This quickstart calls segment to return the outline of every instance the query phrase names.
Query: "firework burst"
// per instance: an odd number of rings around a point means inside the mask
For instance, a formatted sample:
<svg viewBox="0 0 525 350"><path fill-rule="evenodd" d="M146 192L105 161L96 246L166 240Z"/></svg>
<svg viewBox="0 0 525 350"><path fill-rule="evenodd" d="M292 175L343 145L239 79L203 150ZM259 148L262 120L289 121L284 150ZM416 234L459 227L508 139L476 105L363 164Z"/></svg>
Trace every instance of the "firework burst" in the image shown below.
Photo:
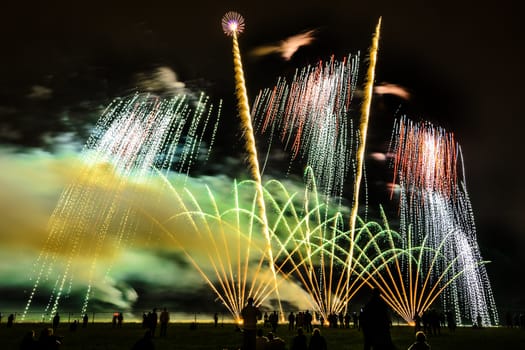
<svg viewBox="0 0 525 350"><path fill-rule="evenodd" d="M221 22L224 33L229 36L233 36L239 34L243 32L245 27L244 18L239 13L232 11L226 13L223 17Z"/></svg>

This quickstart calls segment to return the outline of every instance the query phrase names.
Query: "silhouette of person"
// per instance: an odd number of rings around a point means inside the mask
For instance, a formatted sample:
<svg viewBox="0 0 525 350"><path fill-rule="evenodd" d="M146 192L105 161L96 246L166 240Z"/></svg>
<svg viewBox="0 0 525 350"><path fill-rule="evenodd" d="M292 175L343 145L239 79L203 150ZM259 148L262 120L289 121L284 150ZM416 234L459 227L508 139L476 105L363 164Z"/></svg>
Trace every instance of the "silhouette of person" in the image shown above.
<svg viewBox="0 0 525 350"><path fill-rule="evenodd" d="M74 320L73 323L70 324L69 328L71 332L73 332L77 330L78 326L78 321L76 320Z"/></svg>
<svg viewBox="0 0 525 350"><path fill-rule="evenodd" d="M286 346L286 344L284 340L276 336L271 332L269 332L268 335L268 340L269 340L266 347L266 350L285 350Z"/></svg>
<svg viewBox="0 0 525 350"><path fill-rule="evenodd" d="M252 297L248 297L247 304L241 311L241 316L243 320L243 343L242 350L255 350L256 344L256 331L257 321L261 319L262 315L260 310L254 305L254 301Z"/></svg>
<svg viewBox="0 0 525 350"><path fill-rule="evenodd" d="M290 350L308 350L308 346L307 339L303 332L303 330L300 326L297 330L297 334L292 340Z"/></svg>
<svg viewBox="0 0 525 350"><path fill-rule="evenodd" d="M264 315L264 322L263 326L264 328L268 327L272 327L271 326L267 312L265 312Z"/></svg>
<svg viewBox="0 0 525 350"><path fill-rule="evenodd" d="M276 311L273 312L273 313L269 315L269 321L271 325L272 331L274 333L276 333L278 324L278 316Z"/></svg>
<svg viewBox="0 0 525 350"><path fill-rule="evenodd" d="M165 337L167 334L167 327L170 320L170 316L169 313L165 307L164 307L162 313L161 311L159 319L160 321L160 335L161 337Z"/></svg>
<svg viewBox="0 0 525 350"><path fill-rule="evenodd" d="M327 344L325 338L321 335L320 330L319 328L315 328L310 339L308 350L327 350Z"/></svg>
<svg viewBox="0 0 525 350"><path fill-rule="evenodd" d="M218 314L216 311L214 314L214 327L217 328L218 324L218 318L219 320Z"/></svg>
<svg viewBox="0 0 525 350"><path fill-rule="evenodd" d="M416 333L421 330L421 322L422 320L420 314L419 316L419 311L416 310L415 313L413 320L414 321L415 333Z"/></svg>
<svg viewBox="0 0 525 350"><path fill-rule="evenodd" d="M87 312L83 317L83 328L86 328L88 323L88 317Z"/></svg>
<svg viewBox="0 0 525 350"><path fill-rule="evenodd" d="M263 331L262 329L258 329L257 331L256 340L256 345L255 349L258 350L266 350L267 344L269 341L269 339L265 336L263 335Z"/></svg>
<svg viewBox="0 0 525 350"><path fill-rule="evenodd" d="M155 307L150 314L149 312L148 318L148 322L149 328L151 332L151 337L154 337L158 321L157 309Z"/></svg>
<svg viewBox="0 0 525 350"><path fill-rule="evenodd" d="M118 324L119 327L122 327L123 321L123 313L121 312L119 312L117 316Z"/></svg>
<svg viewBox="0 0 525 350"><path fill-rule="evenodd" d="M361 327L363 331L364 341L364 350L368 350L372 349L376 350L385 349L393 349L394 347L391 339L390 330L390 324L391 326L389 311L388 307L381 297L379 289L373 289L371 298L364 307L361 313Z"/></svg>
<svg viewBox="0 0 525 350"><path fill-rule="evenodd" d="M52 324L53 328L53 332L54 330L55 332L58 327L60 321L60 317L58 312L57 312L54 317L53 320Z"/></svg>
<svg viewBox="0 0 525 350"><path fill-rule="evenodd" d="M312 323L313 317L311 313L310 313L307 309L303 317L303 321L306 333L307 332L312 332L313 326L312 328Z"/></svg>
<svg viewBox="0 0 525 350"><path fill-rule="evenodd" d="M7 323L7 327L10 328L13 326L14 320L14 314L10 314L8 317Z"/></svg>
<svg viewBox="0 0 525 350"><path fill-rule="evenodd" d="M54 335L54 332L52 328L44 328L42 331L38 340L38 349L47 350L56 350L60 348L62 337L57 337L59 336Z"/></svg>
<svg viewBox="0 0 525 350"><path fill-rule="evenodd" d="M20 345L20 350L34 350L38 349L38 344L35 338L35 334L34 330L30 330L32 331L27 332L22 341Z"/></svg>
<svg viewBox="0 0 525 350"><path fill-rule="evenodd" d="M143 338L140 339L133 345L132 350L154 350L155 348L154 344L152 340L153 337L151 333L151 330L147 330L144 335Z"/></svg>
<svg viewBox="0 0 525 350"><path fill-rule="evenodd" d="M447 324L448 328L452 333L455 332L456 328L456 324L455 317L454 313L452 311L448 311L446 314Z"/></svg>
<svg viewBox="0 0 525 350"><path fill-rule="evenodd" d="M295 327L295 316L293 312L290 312L289 316L288 317L289 324L288 327L289 330L293 330Z"/></svg>
<svg viewBox="0 0 525 350"><path fill-rule="evenodd" d="M431 349L430 345L426 342L426 336L424 332L419 330L416 334L416 341L407 349L410 350L429 350Z"/></svg>

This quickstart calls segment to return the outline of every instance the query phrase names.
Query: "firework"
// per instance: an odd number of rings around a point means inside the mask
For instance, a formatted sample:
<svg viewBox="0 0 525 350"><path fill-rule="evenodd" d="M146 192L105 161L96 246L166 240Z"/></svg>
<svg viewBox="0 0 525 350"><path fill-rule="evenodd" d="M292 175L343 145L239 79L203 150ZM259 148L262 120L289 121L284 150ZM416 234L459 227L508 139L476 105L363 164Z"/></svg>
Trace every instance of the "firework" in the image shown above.
<svg viewBox="0 0 525 350"><path fill-rule="evenodd" d="M375 77L375 69L379 44L381 24L381 18L380 16L375 32L370 50L369 59L369 64L367 74L367 80L364 91L364 99L362 105L360 126L358 135L359 139L356 157L356 177L354 181L354 185L352 207L352 211L350 217L350 232L351 238L354 234L355 224L358 212L359 197L363 168L365 152L368 123L371 105L373 88Z"/></svg>
<svg viewBox="0 0 525 350"><path fill-rule="evenodd" d="M359 59L359 55L345 57L341 62L332 57L324 64L321 60L316 66L308 66L297 72L290 83L281 77L274 89L263 89L257 96L254 103L253 112L257 128L262 133L270 132L272 141L276 132L285 149L291 150L291 162L300 156L305 159L307 166L312 168L319 191L328 196L341 196L350 167L352 150L352 122L350 118L351 101L356 87Z"/></svg>
<svg viewBox="0 0 525 350"><path fill-rule="evenodd" d="M235 83L238 110L245 139L245 149L248 155L252 176L256 183L257 197L256 197L262 221L262 229L264 237L266 237L267 245L266 250L268 257L271 271L276 279L276 275L273 264L273 255L271 247L271 239L268 227L262 182L254 135L245 83L244 75L239 47L237 39L237 33L240 33L244 28L244 18L237 13L233 12L228 12L222 19L223 29L227 35L231 35L233 43L233 51L235 78ZM278 289L276 288L276 292L278 295Z"/></svg>
<svg viewBox="0 0 525 350"><path fill-rule="evenodd" d="M224 33L229 36L235 36L243 32L245 27L244 19L239 13L232 11L226 13L223 17L221 22Z"/></svg>
<svg viewBox="0 0 525 350"><path fill-rule="evenodd" d="M421 264L420 269L432 273L427 279L439 279L440 283L453 284L440 298L444 310L454 312L459 324L469 322L480 315L485 325L498 324L498 317L491 291L476 239L476 233L473 215L464 180L458 173L462 167L461 151L452 134L427 122L413 122L403 117L394 126L391 150L394 155L391 166L394 170L394 181L399 182L401 225L400 230L405 238L405 245L419 246L423 243L432 251L439 251L446 259L438 262L430 255L423 252L419 260ZM467 271L456 278L456 274L461 271ZM446 261L455 261L450 267ZM421 311L419 303L416 310ZM458 170L458 161L461 165Z"/></svg>
<svg viewBox="0 0 525 350"><path fill-rule="evenodd" d="M88 140L82 153L76 176L64 190L49 222L48 237L43 249L34 266L35 281L23 315L24 318L42 281L56 279L55 285L44 311L54 314L62 297L71 292L75 272L79 273L78 261L87 261L89 280L81 312L85 313L92 290L92 285L97 263L103 254L105 259L116 255L107 252L108 246L112 245L112 252L116 252L133 241L133 235L140 225L136 212L124 198L133 198L137 201L144 200L140 184L150 181L153 168L159 171L176 170L180 173L187 173L198 158L206 158L211 149L204 147L203 136L212 125L214 137L219 118L210 123L211 116L217 111L203 94L197 97L182 95L171 98L161 98L151 95L137 94L128 98L116 99L104 112ZM60 254L66 254L67 262L64 267L56 266L56 260Z"/></svg>

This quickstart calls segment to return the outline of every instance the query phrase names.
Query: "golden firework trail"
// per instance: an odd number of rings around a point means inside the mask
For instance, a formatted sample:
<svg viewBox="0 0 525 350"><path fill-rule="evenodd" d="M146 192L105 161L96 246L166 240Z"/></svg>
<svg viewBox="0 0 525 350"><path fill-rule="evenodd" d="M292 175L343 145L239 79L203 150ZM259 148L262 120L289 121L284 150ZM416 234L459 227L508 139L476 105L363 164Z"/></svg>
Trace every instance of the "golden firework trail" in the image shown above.
<svg viewBox="0 0 525 350"><path fill-rule="evenodd" d="M370 50L369 64L367 74L364 96L361 113L361 120L358 137L359 137L356 159L356 175L354 183L353 199L350 220L350 237L352 242L355 232L356 220L358 212L360 185L362 177L367 132L373 91L373 87L375 78L375 71L380 34L381 24L381 16L378 21ZM353 244L350 248L350 257L352 254ZM349 273L347 277L347 282L350 277ZM351 264L351 260L347 262Z"/></svg>
<svg viewBox="0 0 525 350"><path fill-rule="evenodd" d="M250 166L252 176L256 184L257 202L260 212L260 217L262 221L262 227L263 235L266 239L266 251L271 271L275 279L276 286L275 290L279 304L279 308L282 315L282 309L277 284L276 273L273 262L273 254L271 246L271 238L269 233L263 189L258 157L247 94L240 52L237 37L244 29L244 20L242 16L235 12L227 12L222 19L222 25L224 32L228 35L232 36L235 79L235 86L238 110L241 121L241 125L245 139L245 149L248 154L248 159Z"/></svg>

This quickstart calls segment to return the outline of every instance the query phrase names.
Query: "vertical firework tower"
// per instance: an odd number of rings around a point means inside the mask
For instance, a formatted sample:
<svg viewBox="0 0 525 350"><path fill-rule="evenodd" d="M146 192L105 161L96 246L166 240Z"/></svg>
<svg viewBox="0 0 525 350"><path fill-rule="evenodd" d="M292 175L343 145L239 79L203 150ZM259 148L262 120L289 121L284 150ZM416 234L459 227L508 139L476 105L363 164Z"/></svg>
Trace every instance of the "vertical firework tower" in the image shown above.
<svg viewBox="0 0 525 350"><path fill-rule="evenodd" d="M426 246L435 251L441 251L445 258L434 275L432 283L445 283L452 278L455 278L450 287L441 294L441 301L444 311L454 312L458 323L467 323L474 322L479 314L482 318L483 325L498 325L498 316L486 271L483 265L477 241L473 214L466 188L463 172L458 175L458 160L463 171L461 151L452 134L427 122L416 123L404 118L395 123L391 148L393 155L394 182L399 183L401 225L400 230L405 238L407 246ZM420 270L424 271L434 268L434 260L429 256L422 255ZM436 281L446 271L446 277ZM444 261L455 262L451 266Z"/></svg>
<svg viewBox="0 0 525 350"><path fill-rule="evenodd" d="M235 86L238 105L238 110L245 139L245 149L248 154L248 160L250 164L251 172L253 178L256 184L257 200L260 212L260 217L262 221L262 231L267 243L266 251L270 268L274 277L276 277L275 268L273 262L273 255L271 243L271 239L268 227L262 182L257 153L247 94L239 47L237 37L243 31L245 26L243 17L239 14L235 12L227 12L222 19L222 27L225 34L232 37L233 45L233 53L235 77ZM276 287L276 292L280 310L282 310L277 285L277 281L275 278Z"/></svg>

